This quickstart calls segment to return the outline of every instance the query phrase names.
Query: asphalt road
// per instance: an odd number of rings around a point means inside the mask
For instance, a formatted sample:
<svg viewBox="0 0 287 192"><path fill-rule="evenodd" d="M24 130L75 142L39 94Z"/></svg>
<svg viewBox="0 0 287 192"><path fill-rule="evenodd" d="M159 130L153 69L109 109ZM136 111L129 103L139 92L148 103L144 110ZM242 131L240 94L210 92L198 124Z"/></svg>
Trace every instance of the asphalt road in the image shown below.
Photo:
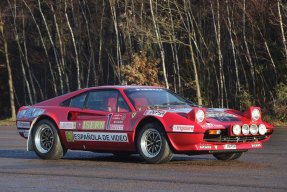
<svg viewBox="0 0 287 192"><path fill-rule="evenodd" d="M264 144L262 149L256 150L251 150L246 153L238 160L227 162L217 160L211 155L190 156L180 155L176 155L168 164L153 165L147 164L142 161L138 155L131 156L130 158L120 159L115 157L111 154L104 154L89 152L73 151L69 151L63 159L59 160L44 160L40 159L32 152L26 152L26 141L17 134L16 127L10 126L0 126L0 191L108 191L219 191L269 191L287 191L287 128L277 128L269 141Z"/></svg>

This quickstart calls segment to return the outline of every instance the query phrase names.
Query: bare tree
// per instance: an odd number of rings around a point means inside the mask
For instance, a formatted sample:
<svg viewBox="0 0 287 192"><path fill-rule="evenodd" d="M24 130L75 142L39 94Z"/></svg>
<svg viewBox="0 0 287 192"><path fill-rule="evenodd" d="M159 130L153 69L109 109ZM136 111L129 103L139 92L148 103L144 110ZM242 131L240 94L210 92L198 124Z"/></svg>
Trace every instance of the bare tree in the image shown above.
<svg viewBox="0 0 287 192"><path fill-rule="evenodd" d="M177 91L177 86L178 88L178 92L181 92L182 90L181 79L179 63L178 54L178 47L177 47L175 31L174 22L173 16L170 4L170 0L168 0L168 6L170 18L171 30L171 47L174 60L175 63L174 68L174 73L175 71L174 78L174 88L176 93ZM177 80L177 84L176 82Z"/></svg>
<svg viewBox="0 0 287 192"><path fill-rule="evenodd" d="M153 27L154 25L154 30L156 35L157 41L160 51L161 58L162 60L163 76L166 88L170 88L169 87L167 76L166 67L165 58L165 54L163 46L161 39L159 28L156 22L156 21L153 8L153 4L152 0L148 1L150 2L150 9L152 17Z"/></svg>
<svg viewBox="0 0 287 192"><path fill-rule="evenodd" d="M75 56L76 63L77 77L77 86L78 90L81 89L80 74L80 68L79 59L77 47L75 38L74 33L71 26L67 12L67 0L65 0L65 15L67 22L68 27L71 35L74 48ZM71 3L73 3L72 1Z"/></svg>
<svg viewBox="0 0 287 192"><path fill-rule="evenodd" d="M18 34L16 18L17 11L16 8L16 2L14 2L14 7L12 7L10 0L7 0L11 13L13 20L13 24L12 24L16 42L17 42L17 47L19 52L21 67L22 72L25 84L26 84L27 89L28 93L29 101L30 104L34 104L34 95L32 93L30 86L31 86L29 81L28 80L26 70L24 64L23 59L25 59L25 57L22 48L20 44L19 34ZM13 10L14 8L14 12Z"/></svg>
<svg viewBox="0 0 287 192"><path fill-rule="evenodd" d="M253 96L256 96L256 90L255 75L255 71L253 62L251 56L249 49L249 48L246 38L246 18L245 20L246 16L246 2L247 1L243 0L243 34L244 44L247 52L247 56L250 66L251 73L252 79L253 92ZM253 105L255 101L254 100L253 98Z"/></svg>
<svg viewBox="0 0 287 192"><path fill-rule="evenodd" d="M236 55L235 46L233 38L232 29L232 25L230 19L229 1L230 0L226 0L227 17L228 22L227 27L228 33L229 31L230 40L232 48L233 59L234 63L236 78L236 90L238 90L238 94L240 94L240 90L241 84L240 86L239 71L237 61Z"/></svg>
<svg viewBox="0 0 287 192"><path fill-rule="evenodd" d="M55 76L54 78L54 73L52 69L52 65L50 61L48 52L47 47L45 42L41 31L38 23L37 22L35 17L31 9L25 0L23 0L24 3L27 8L28 8L29 12L30 13L35 24L40 37L41 42L46 56L49 67L49 69L52 79L52 84L54 92L54 93L57 97L58 94L58 91L57 90Z"/></svg>
<svg viewBox="0 0 287 192"><path fill-rule="evenodd" d="M224 91L225 87L224 76L223 65L222 61L221 44L221 39L220 22L220 13L219 8L220 8L219 4L219 0L217 0L217 21L216 23L215 16L212 1L212 0L210 1L212 13L214 26L215 33L217 45L218 57L219 68L220 84L220 106L223 107L224 105ZM225 92L226 94L226 91Z"/></svg>
<svg viewBox="0 0 287 192"><path fill-rule="evenodd" d="M278 13L279 17L280 27L282 35L282 41L284 48L286 61L287 59L287 45L285 35L284 26L282 25L284 25L282 20L282 16L281 12L280 7L282 4L281 0L278 0L277 3Z"/></svg>
<svg viewBox="0 0 287 192"><path fill-rule="evenodd" d="M2 18L1 12L1 8L0 11L0 31L2 36L2 40L4 45L4 51L6 62L8 73L8 78L9 90L10 100L11 116L11 120L16 120L16 113L15 106L14 91L13 80L12 71L9 58L8 51L8 46L4 33L4 22Z"/></svg>
<svg viewBox="0 0 287 192"><path fill-rule="evenodd" d="M119 36L118 25L117 18L116 7L115 3L116 4L115 0L110 0L110 5L114 27L116 35L116 41L117 43L116 48L117 52L116 50L117 56L117 66L120 67L122 66L122 60L121 49ZM118 77L120 82L121 82L120 76Z"/></svg>
<svg viewBox="0 0 287 192"><path fill-rule="evenodd" d="M52 46L55 59L56 65L57 63L57 68L60 81L61 92L62 94L64 93L64 89L62 73L60 64L58 58L57 52L52 36L46 20L46 19L42 10L41 4L41 0L38 0L38 5L41 16L44 22L45 27L51 44Z"/></svg>

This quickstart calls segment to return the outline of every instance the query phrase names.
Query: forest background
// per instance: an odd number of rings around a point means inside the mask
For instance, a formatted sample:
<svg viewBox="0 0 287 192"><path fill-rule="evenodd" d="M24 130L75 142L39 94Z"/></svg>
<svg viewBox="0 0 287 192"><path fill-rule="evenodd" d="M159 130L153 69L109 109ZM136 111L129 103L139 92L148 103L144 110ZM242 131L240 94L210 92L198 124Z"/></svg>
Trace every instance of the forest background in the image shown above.
<svg viewBox="0 0 287 192"><path fill-rule="evenodd" d="M175 0L0 0L0 118L15 117L15 113L20 106L29 105L72 91L87 87L102 85L132 84L141 85L159 85L170 89L184 96L194 102L210 107L224 107L233 108L243 111L249 106L260 106L264 115L265 120L270 120L276 123L287 121L287 7L286 0Z"/></svg>

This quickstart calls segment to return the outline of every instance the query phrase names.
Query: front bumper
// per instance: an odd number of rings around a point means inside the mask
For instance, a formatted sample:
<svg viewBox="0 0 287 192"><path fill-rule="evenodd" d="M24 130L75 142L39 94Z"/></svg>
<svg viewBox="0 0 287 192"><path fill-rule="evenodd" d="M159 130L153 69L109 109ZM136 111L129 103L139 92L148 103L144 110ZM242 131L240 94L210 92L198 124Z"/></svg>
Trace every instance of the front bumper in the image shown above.
<svg viewBox="0 0 287 192"><path fill-rule="evenodd" d="M167 133L170 143L175 151L182 152L190 152L194 151L203 152L207 152L212 153L218 151L227 151L225 152L234 151L239 151L251 149L255 149L262 148L262 142L267 141L270 137L270 135L266 138L264 140L256 141L257 140L246 142L209 142L205 141L204 137L204 133Z"/></svg>

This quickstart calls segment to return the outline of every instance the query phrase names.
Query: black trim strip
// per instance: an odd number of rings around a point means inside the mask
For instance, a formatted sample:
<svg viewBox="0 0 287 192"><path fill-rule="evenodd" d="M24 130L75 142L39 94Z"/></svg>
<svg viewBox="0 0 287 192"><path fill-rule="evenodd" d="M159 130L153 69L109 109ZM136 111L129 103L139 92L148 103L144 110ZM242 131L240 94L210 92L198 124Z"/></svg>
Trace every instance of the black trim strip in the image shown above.
<svg viewBox="0 0 287 192"><path fill-rule="evenodd" d="M207 151L211 154L218 153L223 153L226 152L224 153L229 152L246 152L249 150L247 149L236 149L232 150L211 150Z"/></svg>
<svg viewBox="0 0 287 192"><path fill-rule="evenodd" d="M105 132L110 133L108 132L113 132L122 133L120 132L127 133L131 133L134 131L129 131L115 130L101 130L97 129L83 130L68 129L58 129L61 131L66 131L81 132Z"/></svg>

